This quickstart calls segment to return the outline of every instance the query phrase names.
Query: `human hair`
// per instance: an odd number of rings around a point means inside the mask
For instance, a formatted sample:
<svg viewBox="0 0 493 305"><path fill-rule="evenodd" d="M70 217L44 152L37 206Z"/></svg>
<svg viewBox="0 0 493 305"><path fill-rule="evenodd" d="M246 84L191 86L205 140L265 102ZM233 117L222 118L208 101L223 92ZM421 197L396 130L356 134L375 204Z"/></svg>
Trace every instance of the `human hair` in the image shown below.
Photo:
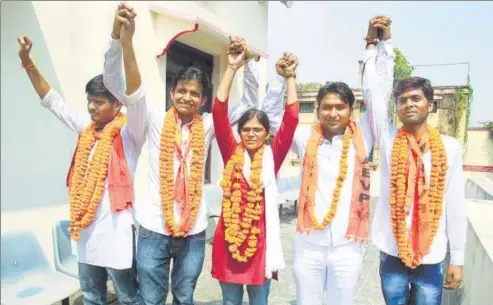
<svg viewBox="0 0 493 305"><path fill-rule="evenodd" d="M343 101L348 104L350 109L351 109L354 103L355 99L353 92L347 84L342 82L328 82L319 89L316 99L318 108L322 100L326 94L330 93L334 93L338 94Z"/></svg>
<svg viewBox="0 0 493 305"><path fill-rule="evenodd" d="M238 133L241 133L241 130L246 123L250 120L254 118L256 118L265 129L268 134L270 131L270 123L269 119L267 115L264 111L253 108L252 108L243 113L243 115L239 118L238 125Z"/></svg>
<svg viewBox="0 0 493 305"><path fill-rule="evenodd" d="M190 67L184 68L179 71L173 83L173 89L176 89L177 86L180 81L196 81L200 83L200 84L202 92L203 95L204 91L210 87L210 81L207 75L201 70L195 67L191 66Z"/></svg>
<svg viewBox="0 0 493 305"><path fill-rule="evenodd" d="M402 80L397 83L393 90L393 94L396 100L401 95L410 90L421 89L424 95L428 102L432 102L434 97L434 91L430 81L428 79L420 77L409 77Z"/></svg>
<svg viewBox="0 0 493 305"><path fill-rule="evenodd" d="M110 93L110 91L105 87L103 79L103 75L99 74L87 82L85 89L86 94L90 94L91 95L104 97L108 99L111 103L113 103L118 100Z"/></svg>

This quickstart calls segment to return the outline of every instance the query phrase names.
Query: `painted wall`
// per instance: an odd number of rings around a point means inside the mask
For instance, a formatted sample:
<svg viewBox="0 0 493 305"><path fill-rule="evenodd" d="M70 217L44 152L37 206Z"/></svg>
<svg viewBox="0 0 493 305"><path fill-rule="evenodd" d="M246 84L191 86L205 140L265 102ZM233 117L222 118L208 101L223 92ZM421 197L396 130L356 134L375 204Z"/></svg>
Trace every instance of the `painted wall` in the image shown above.
<svg viewBox="0 0 493 305"><path fill-rule="evenodd" d="M493 166L493 139L487 130L469 130L468 133L467 151L466 152L463 164L468 165Z"/></svg>

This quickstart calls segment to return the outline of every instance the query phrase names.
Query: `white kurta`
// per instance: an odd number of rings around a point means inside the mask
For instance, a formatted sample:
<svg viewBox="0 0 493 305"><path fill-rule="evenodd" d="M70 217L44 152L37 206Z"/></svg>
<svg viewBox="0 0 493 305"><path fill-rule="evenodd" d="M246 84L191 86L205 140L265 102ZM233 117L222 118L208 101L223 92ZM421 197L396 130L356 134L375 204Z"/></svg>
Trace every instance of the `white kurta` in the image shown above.
<svg viewBox="0 0 493 305"><path fill-rule="evenodd" d="M117 269L126 269L132 267L133 253L133 233L132 228L133 222L132 209L128 209L117 213L112 213L110 209L109 195L107 189L107 181L106 186L101 202L98 207L96 215L91 225L86 228L81 229L79 242L73 242L73 247L80 263L84 263L92 265ZM87 113L81 114L76 112L65 103L60 95L52 88L41 101L42 106L46 107L62 122L71 129L79 134L91 123L90 117ZM125 154L130 173L133 179L138 157L140 153L140 149L135 149L134 141L127 131L127 127L125 124L121 130L122 141ZM91 153L91 158L95 150L96 144ZM67 164L67 173L69 168L69 164Z"/></svg>
<svg viewBox="0 0 493 305"><path fill-rule="evenodd" d="M138 147L142 147L146 140L148 140L149 154L149 166L147 191L142 198L137 198L134 208L136 212L136 219L138 223L147 229L165 235L169 235L164 225L160 192L159 163L161 134L166 112L165 101L162 101L162 105L151 109L147 107L146 95L142 86L130 96L125 94L126 88L123 70L123 62L122 47L119 40L111 40L109 49L105 55L104 78L105 84L112 94L120 100L127 108L128 124L130 132L135 136ZM258 73L254 62L252 59L244 68L244 90L240 103L232 106L229 113L230 124L234 125L246 110L258 107ZM205 203L205 193L203 193L196 222L190 230L190 236L205 231L208 223L207 210ZM202 115L205 138L205 162L212 141L215 137L212 115L208 112ZM183 124L182 129L182 151L184 151L190 130L190 124ZM174 216L177 222L181 216L179 203L175 202ZM174 172L176 174L179 167L179 160L175 153ZM187 167L190 172L190 163L192 156L192 150L186 157Z"/></svg>

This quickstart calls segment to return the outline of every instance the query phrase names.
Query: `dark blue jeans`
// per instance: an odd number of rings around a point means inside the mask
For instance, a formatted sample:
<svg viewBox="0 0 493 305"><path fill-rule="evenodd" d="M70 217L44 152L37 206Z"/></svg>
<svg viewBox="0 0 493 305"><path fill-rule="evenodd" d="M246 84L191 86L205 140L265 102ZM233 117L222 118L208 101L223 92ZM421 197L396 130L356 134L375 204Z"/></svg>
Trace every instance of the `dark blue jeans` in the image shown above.
<svg viewBox="0 0 493 305"><path fill-rule="evenodd" d="M419 266L415 269L411 269L405 266L398 257L392 256L380 251L380 270L381 284L384 298L387 305L440 305L441 303L444 266L444 262L436 264L424 264Z"/></svg>
<svg viewBox="0 0 493 305"><path fill-rule="evenodd" d="M112 280L118 300L123 305L139 305L143 304L142 300L140 297L136 276L135 268L132 268L120 270L81 263L79 263L79 280L82 292L83 293L84 305L107 305L107 284L108 276Z"/></svg>
<svg viewBox="0 0 493 305"><path fill-rule="evenodd" d="M173 267L171 271L171 292L173 296L173 305L194 305L193 296L197 281L202 269L205 253L205 231L185 238L175 238L157 233L140 226L138 237L137 250L137 268L141 293L145 304L148 305L161 305L165 303L169 288L169 277L171 260L173 259Z"/></svg>
<svg viewBox="0 0 493 305"><path fill-rule="evenodd" d="M268 280L262 285L247 285L227 283L220 281L220 285L222 290L223 300L223 305L239 305L243 304L242 302L244 290L245 285L248 293L250 305L267 305L270 288L270 280Z"/></svg>

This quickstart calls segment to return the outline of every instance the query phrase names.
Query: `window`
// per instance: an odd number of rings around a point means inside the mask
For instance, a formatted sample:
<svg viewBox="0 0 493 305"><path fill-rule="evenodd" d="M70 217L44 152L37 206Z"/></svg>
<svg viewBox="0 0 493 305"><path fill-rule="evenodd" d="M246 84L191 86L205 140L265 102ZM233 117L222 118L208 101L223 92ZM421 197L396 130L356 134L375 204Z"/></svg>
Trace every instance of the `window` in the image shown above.
<svg viewBox="0 0 493 305"><path fill-rule="evenodd" d="M212 79L213 63L213 56L207 53L206 53L175 40L167 52L166 73L166 109L169 109L172 105L172 101L170 92L178 72L183 68L193 66L198 68L204 72L208 76L210 81ZM205 88L203 95L207 97L207 103L198 111L202 113L211 111L213 101L212 96L213 90L212 83L209 88ZM210 148L209 153L205 166L205 173L204 177L205 183L211 183L211 163Z"/></svg>
<svg viewBox="0 0 493 305"><path fill-rule="evenodd" d="M366 113L366 104L362 102L360 104L360 115L364 115L362 114Z"/></svg>
<svg viewBox="0 0 493 305"><path fill-rule="evenodd" d="M300 113L313 113L314 111L314 103L300 103Z"/></svg>

